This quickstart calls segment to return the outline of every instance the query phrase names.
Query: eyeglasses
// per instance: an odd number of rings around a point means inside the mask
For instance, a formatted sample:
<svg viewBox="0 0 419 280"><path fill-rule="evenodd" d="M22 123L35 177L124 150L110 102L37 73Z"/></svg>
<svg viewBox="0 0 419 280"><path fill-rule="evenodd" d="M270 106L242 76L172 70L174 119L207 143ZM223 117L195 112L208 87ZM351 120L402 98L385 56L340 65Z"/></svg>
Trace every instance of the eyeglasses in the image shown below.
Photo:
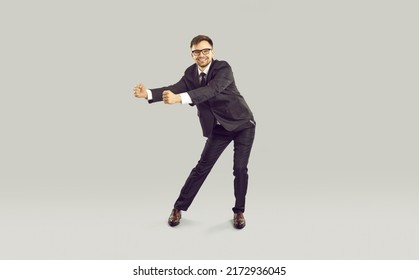
<svg viewBox="0 0 419 280"><path fill-rule="evenodd" d="M203 56L204 55L210 54L208 53L213 49L207 48L206 49L198 50L193 50L192 53L193 56L199 56L202 51Z"/></svg>

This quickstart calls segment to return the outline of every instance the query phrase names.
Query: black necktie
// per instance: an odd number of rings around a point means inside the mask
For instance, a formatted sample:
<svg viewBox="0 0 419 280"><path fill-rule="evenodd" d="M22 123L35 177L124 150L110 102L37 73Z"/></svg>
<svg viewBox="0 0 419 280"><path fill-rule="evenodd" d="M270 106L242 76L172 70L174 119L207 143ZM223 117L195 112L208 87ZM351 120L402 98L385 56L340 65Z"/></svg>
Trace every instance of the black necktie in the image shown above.
<svg viewBox="0 0 419 280"><path fill-rule="evenodd" d="M201 87L206 86L206 81L205 76L207 75L203 72L202 71L200 75L201 79L200 84Z"/></svg>

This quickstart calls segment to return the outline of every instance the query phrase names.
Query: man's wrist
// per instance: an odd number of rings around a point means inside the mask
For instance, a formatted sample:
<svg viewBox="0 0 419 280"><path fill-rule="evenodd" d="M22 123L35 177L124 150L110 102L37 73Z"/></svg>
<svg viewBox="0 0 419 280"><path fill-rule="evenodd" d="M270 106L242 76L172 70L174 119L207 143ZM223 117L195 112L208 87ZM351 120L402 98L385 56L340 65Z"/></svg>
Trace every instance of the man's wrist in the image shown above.
<svg viewBox="0 0 419 280"><path fill-rule="evenodd" d="M179 94L179 95L181 99L180 103L183 104L188 104L192 103L192 101L188 93L186 92L182 93Z"/></svg>

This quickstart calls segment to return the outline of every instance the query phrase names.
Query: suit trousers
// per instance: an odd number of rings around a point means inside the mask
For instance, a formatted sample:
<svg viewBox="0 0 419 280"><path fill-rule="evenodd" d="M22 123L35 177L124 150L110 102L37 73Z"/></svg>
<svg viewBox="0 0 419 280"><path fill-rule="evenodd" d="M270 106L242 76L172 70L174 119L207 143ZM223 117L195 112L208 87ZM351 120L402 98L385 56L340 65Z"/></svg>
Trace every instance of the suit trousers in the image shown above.
<svg viewBox="0 0 419 280"><path fill-rule="evenodd" d="M234 144L233 172L234 178L234 188L235 204L232 209L234 213L245 211L245 201L248 185L248 169L247 167L254 139L255 135L255 125L251 122L234 131L228 131L220 125L215 126L212 133L208 138L205 145L200 158L197 164L192 170L186 181L174 206L177 209L186 211L189 207L211 170L222 153L233 140Z"/></svg>

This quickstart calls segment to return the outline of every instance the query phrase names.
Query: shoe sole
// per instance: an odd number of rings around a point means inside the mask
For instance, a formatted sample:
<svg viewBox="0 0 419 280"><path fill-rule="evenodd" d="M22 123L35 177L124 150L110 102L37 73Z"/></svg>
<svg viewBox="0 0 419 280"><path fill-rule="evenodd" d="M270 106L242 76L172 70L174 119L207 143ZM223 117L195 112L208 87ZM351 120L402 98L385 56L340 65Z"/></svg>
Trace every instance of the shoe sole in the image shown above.
<svg viewBox="0 0 419 280"><path fill-rule="evenodd" d="M234 228L239 229L243 229L246 225L247 224L239 225L234 224L234 226L233 224Z"/></svg>
<svg viewBox="0 0 419 280"><path fill-rule="evenodd" d="M180 222L174 222L168 221L168 224L172 227L179 225Z"/></svg>

